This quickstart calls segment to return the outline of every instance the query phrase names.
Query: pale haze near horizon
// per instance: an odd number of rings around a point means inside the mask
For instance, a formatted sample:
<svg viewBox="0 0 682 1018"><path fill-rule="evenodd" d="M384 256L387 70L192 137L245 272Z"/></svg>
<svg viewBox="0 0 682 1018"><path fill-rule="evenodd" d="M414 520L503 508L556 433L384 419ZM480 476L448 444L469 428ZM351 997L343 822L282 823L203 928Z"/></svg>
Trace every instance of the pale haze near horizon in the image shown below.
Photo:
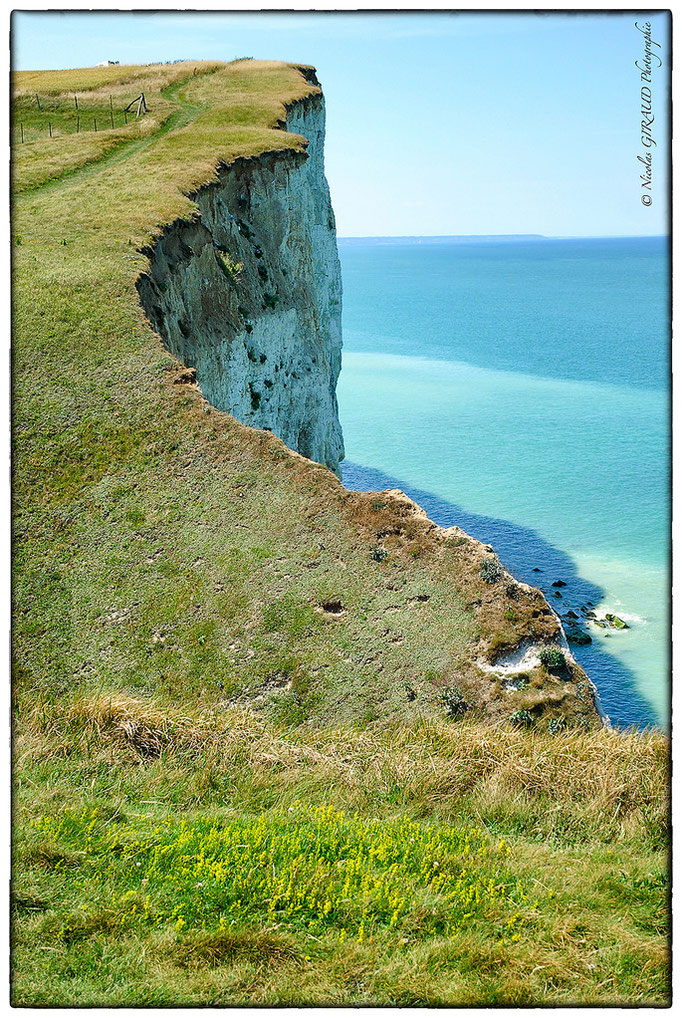
<svg viewBox="0 0 682 1018"><path fill-rule="evenodd" d="M315 64L327 102L326 166L340 236L398 236L540 234L548 236L658 235L668 233L669 75L668 16L608 13L445 14L411 13L163 13L16 12L12 17L14 70L90 66L108 58L124 64L191 59L231 59L242 56ZM643 207L638 157L647 155L640 141L640 74L634 63L644 55L644 37L633 24L649 20L664 64L653 72L653 204Z"/></svg>

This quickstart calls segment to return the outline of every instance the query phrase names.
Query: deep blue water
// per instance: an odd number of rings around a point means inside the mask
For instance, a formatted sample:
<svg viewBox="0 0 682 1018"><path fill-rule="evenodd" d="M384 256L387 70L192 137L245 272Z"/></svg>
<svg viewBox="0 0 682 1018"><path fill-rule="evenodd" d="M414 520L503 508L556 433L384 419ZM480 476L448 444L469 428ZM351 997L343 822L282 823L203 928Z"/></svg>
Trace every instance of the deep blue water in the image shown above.
<svg viewBox="0 0 682 1018"><path fill-rule="evenodd" d="M616 724L667 724L669 715L669 306L667 241L661 238L471 241L340 241L344 286L344 360L338 391L347 458L344 477L348 486L368 490L397 485L418 499L437 523L456 524L495 547L516 576L545 587L551 599L553 579L567 580L562 599L552 599L559 613L590 601L625 618L631 627L623 632L592 629L593 645L573 650L598 687L604 710Z"/></svg>

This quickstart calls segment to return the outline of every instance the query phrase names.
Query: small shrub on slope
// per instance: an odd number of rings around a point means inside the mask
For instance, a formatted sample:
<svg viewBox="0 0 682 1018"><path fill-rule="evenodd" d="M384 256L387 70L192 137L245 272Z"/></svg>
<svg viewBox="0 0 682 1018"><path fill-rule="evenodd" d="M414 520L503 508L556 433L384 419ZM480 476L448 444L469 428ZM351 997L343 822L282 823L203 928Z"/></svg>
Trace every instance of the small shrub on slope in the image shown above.
<svg viewBox="0 0 682 1018"><path fill-rule="evenodd" d="M539 659L542 665L549 671L560 671L565 665L565 661L563 653L560 649L553 647L544 647L539 654Z"/></svg>
<svg viewBox="0 0 682 1018"><path fill-rule="evenodd" d="M468 705L459 689L447 687L443 692L440 698L440 702L445 706L448 716L452 718L460 718L465 714L468 709Z"/></svg>
<svg viewBox="0 0 682 1018"><path fill-rule="evenodd" d="M227 278L234 281L238 278L243 268L243 264L231 258L230 254L226 250L220 249L216 249L215 253L220 269Z"/></svg>
<svg viewBox="0 0 682 1018"><path fill-rule="evenodd" d="M511 714L510 717L511 722L518 727L530 727L533 723L533 715L526 709L520 709Z"/></svg>
<svg viewBox="0 0 682 1018"><path fill-rule="evenodd" d="M479 574L485 583L492 584L498 582L502 575L502 568L497 558L488 558L483 560L479 568Z"/></svg>

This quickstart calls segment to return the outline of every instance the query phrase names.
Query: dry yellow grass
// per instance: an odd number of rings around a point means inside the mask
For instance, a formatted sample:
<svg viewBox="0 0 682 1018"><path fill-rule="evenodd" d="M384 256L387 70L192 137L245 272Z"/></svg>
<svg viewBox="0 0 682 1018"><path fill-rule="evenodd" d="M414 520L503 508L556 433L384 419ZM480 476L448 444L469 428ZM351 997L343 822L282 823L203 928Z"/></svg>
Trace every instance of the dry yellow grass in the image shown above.
<svg viewBox="0 0 682 1018"><path fill-rule="evenodd" d="M29 724L20 726L16 749L27 759L47 753L98 752L108 759L161 759L169 766L200 756L216 772L231 773L237 760L251 775L281 790L304 774L314 785L335 788L352 799L399 790L400 801L440 813L462 808L459 800L474 796L479 812L522 800L525 804L544 801L549 811L542 825L550 834L553 821L576 830L630 833L640 825L658 831L657 840L662 845L667 822L669 778L669 742L661 733L567 730L554 735L538 730L529 732L487 722L427 720L415 725L392 725L387 731L381 722L360 731L345 727L313 729L306 725L283 732L250 709L224 705L206 711L184 704L175 711L162 704L119 695L104 696L36 704L29 714Z"/></svg>
<svg viewBox="0 0 682 1018"><path fill-rule="evenodd" d="M73 69L13 71L11 77L13 95L32 94L36 93L52 96L64 95L71 98L74 93L91 92L99 89L112 90L120 90L131 84L149 92L158 91L195 73L201 73L221 65L220 61L188 61L175 64L119 65Z"/></svg>

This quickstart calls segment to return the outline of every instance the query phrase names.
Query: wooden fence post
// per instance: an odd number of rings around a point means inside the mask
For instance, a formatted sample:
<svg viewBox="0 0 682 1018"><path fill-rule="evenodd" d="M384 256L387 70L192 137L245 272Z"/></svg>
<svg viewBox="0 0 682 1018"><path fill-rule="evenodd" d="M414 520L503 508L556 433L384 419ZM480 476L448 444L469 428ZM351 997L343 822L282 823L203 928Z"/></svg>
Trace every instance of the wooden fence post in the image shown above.
<svg viewBox="0 0 682 1018"><path fill-rule="evenodd" d="M78 96L74 95L75 107L77 111L78 109L78 104L77 97Z"/></svg>
<svg viewBox="0 0 682 1018"><path fill-rule="evenodd" d="M42 109L41 107L38 93L36 93L36 97L38 109L40 110Z"/></svg>
<svg viewBox="0 0 682 1018"><path fill-rule="evenodd" d="M126 116L126 124L127 122L127 113L137 102L136 118L139 118L140 115L147 112L146 103L144 93L141 93L141 95L130 102L124 110L124 116Z"/></svg>
<svg viewBox="0 0 682 1018"><path fill-rule="evenodd" d="M95 117L94 120L94 131L97 132L97 122Z"/></svg>
<svg viewBox="0 0 682 1018"><path fill-rule="evenodd" d="M52 126L50 121L48 121L49 130L49 134L51 138L52 136Z"/></svg>
<svg viewBox="0 0 682 1018"><path fill-rule="evenodd" d="M81 117L77 116L77 124L76 133L79 133L80 122L80 118Z"/></svg>
<svg viewBox="0 0 682 1018"><path fill-rule="evenodd" d="M23 144L24 140L24 136L23 123L20 124L21 128L21 141Z"/></svg>
<svg viewBox="0 0 682 1018"><path fill-rule="evenodd" d="M110 110L111 126L113 129L114 125L113 106L113 102L111 94L110 96Z"/></svg>

